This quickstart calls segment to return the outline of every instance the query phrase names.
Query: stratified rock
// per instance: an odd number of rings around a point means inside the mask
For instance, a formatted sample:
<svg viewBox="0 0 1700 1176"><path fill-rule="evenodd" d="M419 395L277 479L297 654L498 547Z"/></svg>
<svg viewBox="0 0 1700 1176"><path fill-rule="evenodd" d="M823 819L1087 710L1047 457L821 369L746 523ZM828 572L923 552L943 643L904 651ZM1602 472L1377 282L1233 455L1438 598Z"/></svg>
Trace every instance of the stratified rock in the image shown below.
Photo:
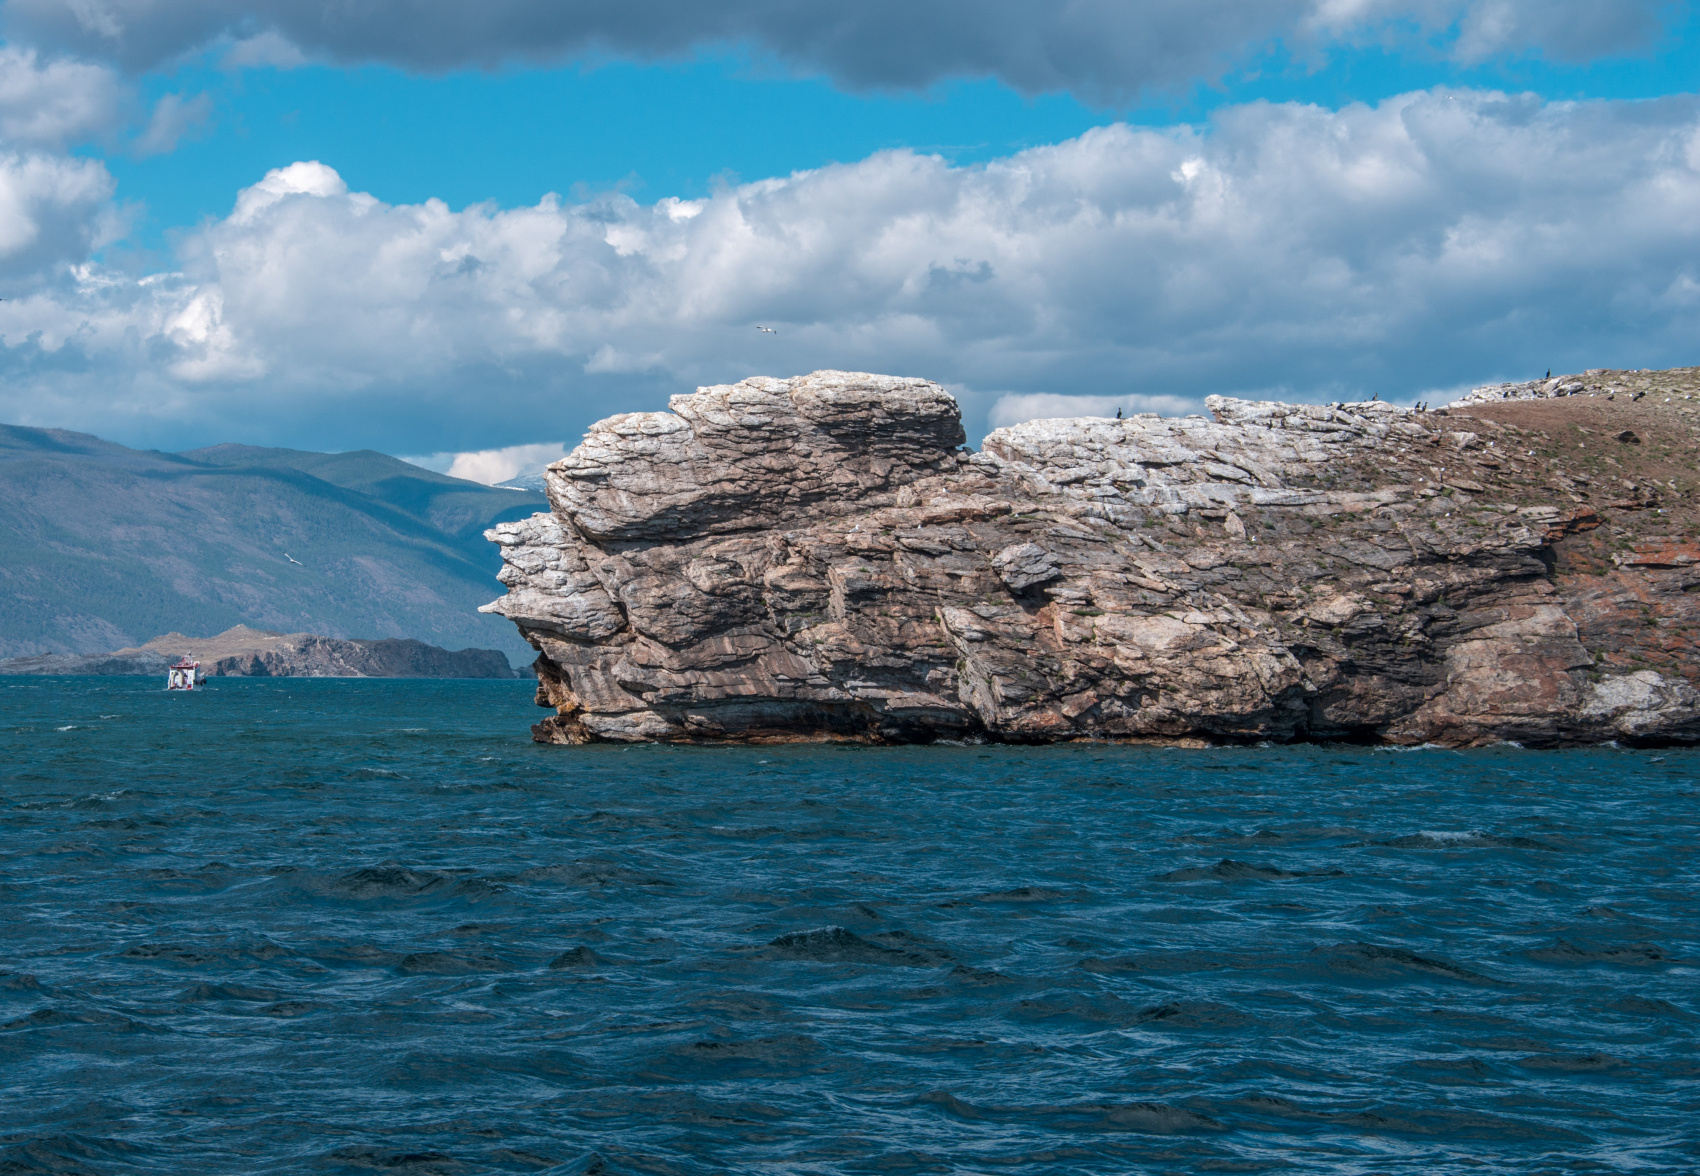
<svg viewBox="0 0 1700 1176"><path fill-rule="evenodd" d="M1602 518L1559 465L1525 450L1526 431L1478 413L1420 412L1380 402L1297 406L1209 398L1210 417L1048 420L997 430L969 455L953 398L928 381L820 371L794 380L756 379L672 398L670 412L627 414L603 421L546 476L553 511L486 532L503 550L508 594L484 608L509 617L537 650L538 702L556 712L533 730L540 742L846 739L887 742L969 737L1024 741L1100 738L1184 741L1334 739L1453 744L1700 739L1700 705L1679 659L1653 671L1626 649L1640 639L1583 585L1555 586L1554 549L1601 526ZM1619 562L1610 575L1678 578ZM1644 556L1676 567L1671 543Z"/></svg>
<svg viewBox="0 0 1700 1176"><path fill-rule="evenodd" d="M1023 543L1010 546L991 557L991 564L1001 580L1013 591L1018 593L1056 578L1061 574L1060 566L1054 557L1042 547L1032 543Z"/></svg>

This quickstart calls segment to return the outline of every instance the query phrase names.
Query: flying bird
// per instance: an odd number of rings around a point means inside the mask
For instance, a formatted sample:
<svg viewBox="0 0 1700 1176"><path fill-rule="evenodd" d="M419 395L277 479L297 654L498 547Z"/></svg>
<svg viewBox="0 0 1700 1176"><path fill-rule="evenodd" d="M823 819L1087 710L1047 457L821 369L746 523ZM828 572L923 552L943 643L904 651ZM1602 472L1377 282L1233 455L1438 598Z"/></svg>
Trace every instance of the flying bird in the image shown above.
<svg viewBox="0 0 1700 1176"><path fill-rule="evenodd" d="M757 330L764 333L777 334L776 329L765 326L757 326Z"/></svg>
<svg viewBox="0 0 1700 1176"><path fill-rule="evenodd" d="M293 557L286 552L285 554L286 558L289 562L298 566L306 566L299 561L294 560Z"/></svg>

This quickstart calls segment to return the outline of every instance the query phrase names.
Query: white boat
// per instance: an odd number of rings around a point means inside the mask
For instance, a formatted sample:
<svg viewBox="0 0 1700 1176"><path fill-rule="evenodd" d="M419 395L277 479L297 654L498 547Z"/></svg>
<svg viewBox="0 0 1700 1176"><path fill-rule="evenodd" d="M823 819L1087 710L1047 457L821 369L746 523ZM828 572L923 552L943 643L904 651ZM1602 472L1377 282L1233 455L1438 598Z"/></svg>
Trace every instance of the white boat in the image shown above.
<svg viewBox="0 0 1700 1176"><path fill-rule="evenodd" d="M168 668L168 690L193 690L205 681L200 672L200 663L185 656Z"/></svg>

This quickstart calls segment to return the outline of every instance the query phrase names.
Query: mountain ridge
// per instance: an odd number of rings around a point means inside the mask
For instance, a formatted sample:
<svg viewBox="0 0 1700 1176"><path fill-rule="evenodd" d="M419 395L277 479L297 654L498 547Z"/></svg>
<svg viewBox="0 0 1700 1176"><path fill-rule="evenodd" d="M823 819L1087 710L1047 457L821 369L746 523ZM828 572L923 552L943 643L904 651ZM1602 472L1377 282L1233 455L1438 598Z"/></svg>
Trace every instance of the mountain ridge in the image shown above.
<svg viewBox="0 0 1700 1176"><path fill-rule="evenodd" d="M88 433L0 424L0 656L95 653L136 644L151 634L172 631L221 631L238 624L285 632L309 631L337 638L413 638L435 645L525 650L504 627L478 616L475 609L501 590L493 578L498 564L479 537L488 526L525 515L543 503L542 496L454 479L368 449L337 454L230 444L174 453L129 448Z"/></svg>
<svg viewBox="0 0 1700 1176"><path fill-rule="evenodd" d="M86 655L38 655L0 660L0 675L164 675L168 667L183 657L198 662L203 677L348 677L521 678L499 650L470 648L453 652L412 639L338 639L307 633L283 634L238 626L213 636L197 638L176 632L160 635L136 647Z"/></svg>

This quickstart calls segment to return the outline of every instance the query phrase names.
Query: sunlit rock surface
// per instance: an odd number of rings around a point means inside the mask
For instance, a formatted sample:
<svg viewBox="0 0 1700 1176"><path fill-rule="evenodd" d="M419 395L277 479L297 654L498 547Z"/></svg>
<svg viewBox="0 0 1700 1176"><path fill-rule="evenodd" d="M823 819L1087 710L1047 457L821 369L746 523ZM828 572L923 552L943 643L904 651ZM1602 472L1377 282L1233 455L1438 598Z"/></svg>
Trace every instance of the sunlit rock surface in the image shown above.
<svg viewBox="0 0 1700 1176"><path fill-rule="evenodd" d="M1597 402L1639 430L1633 443L1576 424L1550 403L1475 408L1421 411L1376 401L1318 406L1208 399L1210 417L1044 420L995 431L970 455L953 398L930 381L827 371L788 380L761 378L672 398L669 412L612 416L546 474L553 512L492 528L509 594L492 603L538 650L539 703L556 712L533 730L542 742L988 739L1039 742L1087 738L1223 741L1346 739L1396 743L1683 741L1700 735L1690 631L1700 576L1686 515L1672 516L1661 501L1687 502L1692 485L1618 479L1608 503L1554 432L1580 427L1611 465L1671 458L1692 474L1692 424L1646 397Z"/></svg>

